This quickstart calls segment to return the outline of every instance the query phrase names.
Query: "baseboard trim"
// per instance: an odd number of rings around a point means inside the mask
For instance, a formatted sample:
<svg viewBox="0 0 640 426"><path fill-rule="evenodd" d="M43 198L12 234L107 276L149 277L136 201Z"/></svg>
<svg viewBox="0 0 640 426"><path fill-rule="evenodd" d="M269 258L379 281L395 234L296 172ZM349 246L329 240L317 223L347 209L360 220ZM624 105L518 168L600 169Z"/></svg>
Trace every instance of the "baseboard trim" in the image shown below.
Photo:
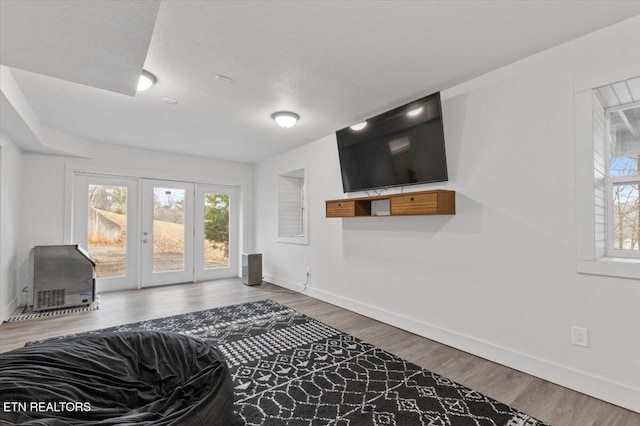
<svg viewBox="0 0 640 426"><path fill-rule="evenodd" d="M329 292L308 286L304 294L413 333L515 369L633 411L640 413L640 388L635 388L597 376L520 352L437 326L420 321L380 308L366 304ZM295 291L303 290L303 286L274 276L264 275L267 281Z"/></svg>
<svg viewBox="0 0 640 426"><path fill-rule="evenodd" d="M278 278L267 274L263 274L263 278L266 282L275 284L282 287L286 288L290 290L300 292L305 288L303 284L294 283L294 282ZM309 292L310 288L308 287L304 294L310 295Z"/></svg>

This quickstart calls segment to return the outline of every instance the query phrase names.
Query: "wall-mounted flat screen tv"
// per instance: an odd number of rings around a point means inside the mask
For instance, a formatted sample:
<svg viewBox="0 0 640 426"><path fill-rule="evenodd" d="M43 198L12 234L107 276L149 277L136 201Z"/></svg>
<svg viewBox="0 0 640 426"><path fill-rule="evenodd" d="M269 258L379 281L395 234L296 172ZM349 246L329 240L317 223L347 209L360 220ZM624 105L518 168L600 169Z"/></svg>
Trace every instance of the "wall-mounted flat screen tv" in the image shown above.
<svg viewBox="0 0 640 426"><path fill-rule="evenodd" d="M448 181L440 92L433 94L368 119L364 122L340 130L336 133L344 192L351 192L405 185Z"/></svg>

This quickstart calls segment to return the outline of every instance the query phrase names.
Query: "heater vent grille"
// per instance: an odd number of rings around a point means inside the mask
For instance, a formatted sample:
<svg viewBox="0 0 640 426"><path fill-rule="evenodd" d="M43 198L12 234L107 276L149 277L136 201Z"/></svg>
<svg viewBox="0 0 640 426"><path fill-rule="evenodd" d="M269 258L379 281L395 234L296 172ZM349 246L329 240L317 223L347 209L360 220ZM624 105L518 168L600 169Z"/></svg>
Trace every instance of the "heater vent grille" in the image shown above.
<svg viewBox="0 0 640 426"><path fill-rule="evenodd" d="M56 289L54 290L38 291L37 296L37 308L52 308L65 305L65 289Z"/></svg>

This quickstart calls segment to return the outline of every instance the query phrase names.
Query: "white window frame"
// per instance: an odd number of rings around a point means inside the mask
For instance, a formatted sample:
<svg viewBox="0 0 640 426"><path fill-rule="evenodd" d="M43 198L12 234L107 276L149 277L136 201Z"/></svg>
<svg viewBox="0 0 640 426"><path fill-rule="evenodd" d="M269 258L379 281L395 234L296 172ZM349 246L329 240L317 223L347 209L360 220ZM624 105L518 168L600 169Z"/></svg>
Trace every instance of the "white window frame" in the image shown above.
<svg viewBox="0 0 640 426"><path fill-rule="evenodd" d="M584 274L636 279L640 279L640 259L597 255L596 240L596 210L595 199L596 183L594 177L594 152L593 91L597 88L616 82L626 80L637 76L637 66L624 67L620 66L616 69L609 69L605 72L589 75L575 81L574 100L574 126L576 189L576 240L577 244L576 269L577 273Z"/></svg>
<svg viewBox="0 0 640 426"><path fill-rule="evenodd" d="M276 201L276 221L275 226L277 242L284 243L307 245L309 244L309 229L308 225L309 221L307 204L309 199L308 194L308 178L306 165L278 173L276 180L276 192L277 196ZM280 191L280 177L299 177L298 174L302 174L302 185L300 195L301 199L300 220L301 225L300 234L288 236L280 236L280 200L281 196Z"/></svg>
<svg viewBox="0 0 640 426"><path fill-rule="evenodd" d="M620 184L640 184L640 174L614 177L610 175L611 153L611 149L609 149L611 142L610 118L612 113L638 107L640 106L640 102L634 102L605 109L605 134L607 146L605 150L606 156L606 190L607 204L606 208L607 226L607 248L606 252L608 257L615 258L623 258L640 259L640 251L634 250L614 249L614 215L613 186Z"/></svg>

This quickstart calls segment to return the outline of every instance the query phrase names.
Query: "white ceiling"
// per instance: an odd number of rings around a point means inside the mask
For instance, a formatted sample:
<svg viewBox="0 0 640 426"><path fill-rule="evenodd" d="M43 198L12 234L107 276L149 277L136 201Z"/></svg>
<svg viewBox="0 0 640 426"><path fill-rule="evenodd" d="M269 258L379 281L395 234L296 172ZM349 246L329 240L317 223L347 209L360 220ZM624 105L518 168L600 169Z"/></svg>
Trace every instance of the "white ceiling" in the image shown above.
<svg viewBox="0 0 640 426"><path fill-rule="evenodd" d="M19 7L7 8L11 0L1 0L2 33L0 62L11 67L11 74L41 124L91 141L231 160L254 162L309 142L371 116L436 91L442 90L527 56L620 21L640 14L640 1L475 1L411 2L245 1L241 2L161 1L157 13L143 1L51 1L43 12L40 1L21 2ZM156 20L143 67L158 76L158 83L148 91L128 96L134 86L129 72L117 73L117 69L140 69L140 55L152 19ZM94 62L82 66L114 69L109 85L87 82L79 72L78 56ZM277 110L292 110L302 117L292 129L280 129L269 116ZM106 3L127 6L128 15L114 31L103 21L114 21L104 10ZM39 31L46 16L47 37L31 37L23 43L5 44L5 37ZM48 52L48 59L19 62L31 50ZM100 27L98 41L84 42L83 34L89 36ZM231 84L215 81L216 74L232 77ZM2 120L2 132L12 135L9 120ZM119 56L111 48L115 44L128 51ZM161 102L164 97L178 100L177 106ZM5 22L20 23L6 29Z"/></svg>
<svg viewBox="0 0 640 426"><path fill-rule="evenodd" d="M148 50L159 6L159 1L136 0L123 2L101 1L46 1L41 0L19 1L0 2L0 57L3 65L26 70L132 96L135 95L135 87Z"/></svg>

